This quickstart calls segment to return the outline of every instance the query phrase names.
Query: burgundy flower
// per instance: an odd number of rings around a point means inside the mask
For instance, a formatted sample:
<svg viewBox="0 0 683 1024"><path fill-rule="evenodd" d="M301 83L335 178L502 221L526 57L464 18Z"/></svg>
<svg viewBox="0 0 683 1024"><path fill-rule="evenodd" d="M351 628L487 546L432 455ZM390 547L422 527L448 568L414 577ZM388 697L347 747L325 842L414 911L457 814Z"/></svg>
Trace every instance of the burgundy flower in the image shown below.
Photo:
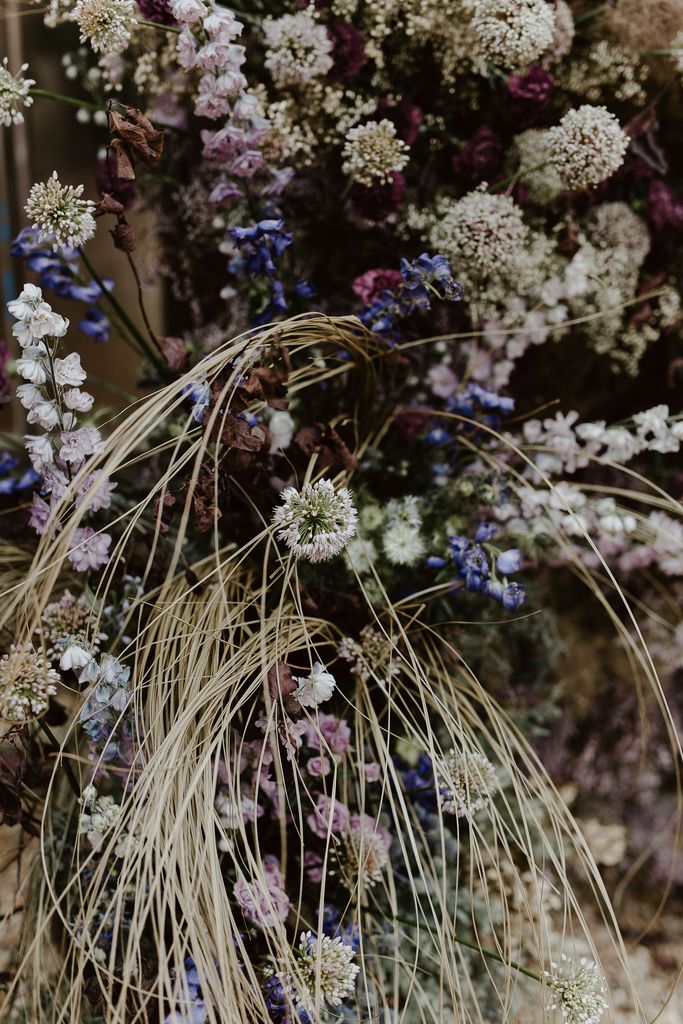
<svg viewBox="0 0 683 1024"><path fill-rule="evenodd" d="M487 125L482 125L477 130L475 134L465 145L459 154L453 158L452 164L455 174L467 184L477 184L484 180L493 180L500 173L504 150L503 143L497 134Z"/></svg>
<svg viewBox="0 0 683 1024"><path fill-rule="evenodd" d="M554 78L547 70L540 66L534 65L522 76L512 75L508 78L507 87L507 105L511 115L518 124L526 126L534 123L547 104L551 96L554 85Z"/></svg>
<svg viewBox="0 0 683 1024"><path fill-rule="evenodd" d="M132 203L137 195L135 181L123 179L117 176L112 165L110 170L110 166L105 158L97 161L96 170L96 182L99 192L111 195L127 209Z"/></svg>
<svg viewBox="0 0 683 1024"><path fill-rule="evenodd" d="M656 230L662 230L668 228L678 231L683 230L683 201L676 199L670 187L664 182L658 179L653 179L649 188L647 204L647 211L649 219Z"/></svg>
<svg viewBox="0 0 683 1024"><path fill-rule="evenodd" d="M146 20L165 25L176 26L176 21L171 12L169 5L168 0L137 0L138 7L143 18Z"/></svg>
<svg viewBox="0 0 683 1024"><path fill-rule="evenodd" d="M421 108L404 100L395 102L385 99L379 102L376 115L378 119L387 119L393 123L400 138L408 145L412 145L417 137L419 127L423 119L423 113Z"/></svg>
<svg viewBox="0 0 683 1024"><path fill-rule="evenodd" d="M402 207L405 187L405 177L398 172L392 172L391 179L388 183L377 183L370 186L354 185L351 191L350 196L353 210L355 214L367 220L378 223L384 220Z"/></svg>
<svg viewBox="0 0 683 1024"><path fill-rule="evenodd" d="M367 271L352 281L352 289L364 305L370 304L374 299L379 297L384 290L395 291L402 282L400 271L394 269L376 268Z"/></svg>
<svg viewBox="0 0 683 1024"><path fill-rule="evenodd" d="M353 24L338 19L327 26L327 31L333 45L332 57L334 63L328 78L334 81L339 81L349 79L358 73L367 61L363 36Z"/></svg>

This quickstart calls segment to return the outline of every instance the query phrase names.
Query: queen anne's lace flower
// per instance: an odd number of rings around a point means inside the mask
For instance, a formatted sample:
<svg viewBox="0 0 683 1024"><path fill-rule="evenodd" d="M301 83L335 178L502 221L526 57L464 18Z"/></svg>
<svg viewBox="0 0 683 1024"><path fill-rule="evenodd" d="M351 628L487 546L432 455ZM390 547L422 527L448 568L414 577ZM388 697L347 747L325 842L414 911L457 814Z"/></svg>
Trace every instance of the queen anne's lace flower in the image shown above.
<svg viewBox="0 0 683 1024"><path fill-rule="evenodd" d="M22 723L34 718L42 716L47 710L50 696L55 694L60 678L57 672L51 668L42 653L34 650L31 644L11 645L9 652L0 658L0 717L14 723Z"/></svg>
<svg viewBox="0 0 683 1024"><path fill-rule="evenodd" d="M353 963L354 949L340 939L324 935L318 938L309 931L301 934L299 946L295 952L297 965L296 992L295 998L305 1006L311 1007L315 1006L315 994L319 990L322 1001L333 1007L338 1006L353 990L359 967Z"/></svg>
<svg viewBox="0 0 683 1024"><path fill-rule="evenodd" d="M555 15L553 7L544 0L476 0L474 13L471 24L482 56L493 63L512 71L526 67L540 57L552 45L555 26Z"/></svg>
<svg viewBox="0 0 683 1024"><path fill-rule="evenodd" d="M446 813L452 813L459 817L470 817L488 806L498 787L494 766L485 755L476 750L464 751L452 750L444 766L437 772L442 810Z"/></svg>
<svg viewBox="0 0 683 1024"><path fill-rule="evenodd" d="M23 64L18 73L13 77L8 68L8 60L6 56L0 64L0 125L8 127L13 124L17 125L23 123L24 117L21 107L28 108L33 104L33 98L29 95L31 87L35 85L35 80L24 78L24 73L28 68L28 64Z"/></svg>
<svg viewBox="0 0 683 1024"><path fill-rule="evenodd" d="M283 503L274 510L272 521L274 526L279 529L278 539L283 540L296 556L315 562L325 561L334 557L342 551L351 537L355 535L357 526L357 514L350 491L343 487L336 492L331 481L324 479L312 484L305 484L300 491L290 485L282 493Z"/></svg>
<svg viewBox="0 0 683 1024"><path fill-rule="evenodd" d="M81 42L89 42L94 52L106 54L120 53L128 46L135 21L135 5L133 0L79 0L72 12L72 18L79 25Z"/></svg>
<svg viewBox="0 0 683 1024"><path fill-rule="evenodd" d="M332 51L333 45L325 27L317 22L312 12L308 9L292 14L286 14L276 19L268 18L262 23L267 47L265 63L278 86L301 85L327 74L333 66Z"/></svg>
<svg viewBox="0 0 683 1024"><path fill-rule="evenodd" d="M32 226L40 231L40 240L50 244L54 250L68 246L79 247L95 235L95 221L93 215L95 205L92 201L80 199L84 186L62 186L55 171L47 181L34 184L31 188L25 210Z"/></svg>
<svg viewBox="0 0 683 1024"><path fill-rule="evenodd" d="M343 171L359 183L367 186L390 181L392 173L400 171L409 161L409 147L398 136L395 125L387 119L372 121L351 128L346 134L343 150Z"/></svg>
<svg viewBox="0 0 683 1024"><path fill-rule="evenodd" d="M438 216L431 230L430 243L436 251L443 252L456 268L462 267L471 276L484 278L510 269L519 258L527 242L528 230L523 220L521 210L509 196L485 192L485 186L471 192L455 202L449 202L438 210Z"/></svg>
<svg viewBox="0 0 683 1024"><path fill-rule="evenodd" d="M563 1024L597 1024L608 1006L605 1000L605 988L603 976L595 963L582 957L577 963L563 954L559 964L553 962L550 972L545 971L546 983L551 992L551 1001L548 1005L548 1011L559 1009L561 1013Z"/></svg>
<svg viewBox="0 0 683 1024"><path fill-rule="evenodd" d="M547 136L550 159L560 175L565 188L573 190L589 188L598 184L608 178L621 166L629 144L629 138L621 127L617 118L604 107L586 104L565 114L558 124L548 130Z"/></svg>

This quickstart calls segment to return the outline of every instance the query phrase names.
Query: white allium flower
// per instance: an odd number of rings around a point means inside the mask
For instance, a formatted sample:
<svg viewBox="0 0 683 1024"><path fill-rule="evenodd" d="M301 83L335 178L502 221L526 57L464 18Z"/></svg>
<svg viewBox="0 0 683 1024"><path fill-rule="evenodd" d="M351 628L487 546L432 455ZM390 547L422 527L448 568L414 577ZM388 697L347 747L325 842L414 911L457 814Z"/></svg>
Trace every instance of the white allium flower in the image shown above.
<svg viewBox="0 0 683 1024"><path fill-rule="evenodd" d="M455 202L449 202L444 206L431 231L429 240L433 250L444 254L456 268L461 268L470 275L483 278L511 269L522 253L528 237L528 230L523 220L521 210L509 196L487 193L484 186L474 190Z"/></svg>
<svg viewBox="0 0 683 1024"><path fill-rule="evenodd" d="M545 0L476 0L471 24L481 55L494 64L512 71L524 68L538 59L552 44L555 27L555 11Z"/></svg>
<svg viewBox="0 0 683 1024"><path fill-rule="evenodd" d="M339 554L357 531L357 514L350 491L343 487L336 492L331 480L321 479L314 484L306 483L300 491L290 485L280 494L284 502L274 510L272 524L279 529L278 539L283 540L296 556L315 563L328 560Z"/></svg>
<svg viewBox="0 0 683 1024"><path fill-rule="evenodd" d="M55 249L68 246L79 247L95 235L95 221L93 215L95 205L92 201L80 199L84 186L62 186L55 171L46 182L35 183L31 188L25 210L33 227L40 230L40 241L48 242Z"/></svg>
<svg viewBox="0 0 683 1024"><path fill-rule="evenodd" d="M78 23L81 43L89 42L95 53L118 54L128 46L133 28L136 23L134 0L79 0L71 14L72 19Z"/></svg>
<svg viewBox="0 0 683 1024"><path fill-rule="evenodd" d="M425 553L425 544L419 530L408 523L403 521L397 521L387 527L382 539L382 545L385 556L393 565L413 566Z"/></svg>
<svg viewBox="0 0 683 1024"><path fill-rule="evenodd" d="M606 991L603 976L595 963L582 957L577 963L562 953L560 964L552 963L550 972L544 972L547 986L551 991L551 1001L548 1006L548 1010L560 1009L563 1024L597 1024L608 1006L605 1000Z"/></svg>
<svg viewBox="0 0 683 1024"><path fill-rule="evenodd" d="M333 66L332 52L333 45L325 27L317 22L312 11L307 9L292 14L286 14L276 19L266 18L262 24L267 46L265 62L277 86L300 85L327 74Z"/></svg>
<svg viewBox="0 0 683 1024"><path fill-rule="evenodd" d="M549 64L556 63L566 56L571 50L575 34L575 28L572 10L566 0L554 0L555 23L551 45L544 54L544 63Z"/></svg>
<svg viewBox="0 0 683 1024"><path fill-rule="evenodd" d="M342 154L344 159L343 171L360 184L369 186L377 182L386 183L391 179L392 172L397 172L403 169L409 161L409 147L398 136L395 125L386 118L379 121L372 121L350 128L346 135Z"/></svg>
<svg viewBox="0 0 683 1024"><path fill-rule="evenodd" d="M49 706L49 697L57 692L56 687L60 680L57 672L51 668L42 653L34 650L30 643L19 645L10 645L9 652L0 657L0 717L14 723L21 723L43 715Z"/></svg>
<svg viewBox="0 0 683 1024"><path fill-rule="evenodd" d="M338 1006L342 1000L352 993L359 967L353 963L354 951L352 947L342 942L340 938L334 938L324 935L317 938L309 931L301 934L299 946L295 953L298 967L296 985L302 984L304 988L296 993L297 1000L307 1006L314 1007L316 991L320 991L321 1000L332 1007Z"/></svg>
<svg viewBox="0 0 683 1024"><path fill-rule="evenodd" d="M598 184L613 174L621 166L629 144L629 137L622 129L617 118L604 107L587 104L567 112L557 125L548 130L547 136L551 161L558 171L565 188L573 190L589 188Z"/></svg>
<svg viewBox="0 0 683 1024"><path fill-rule="evenodd" d="M449 755L444 765L437 769L440 798L443 812L452 813L459 817L470 817L488 806L497 790L498 786L494 767L485 755L476 750L458 751L454 749Z"/></svg>
<svg viewBox="0 0 683 1024"><path fill-rule="evenodd" d="M324 665L319 662L315 662L309 675L305 677L292 676L293 680L299 685L295 695L302 706L314 708L331 698L336 687L336 681L333 675L327 671Z"/></svg>
<svg viewBox="0 0 683 1024"><path fill-rule="evenodd" d="M347 546L345 552L345 556L351 568L360 575L369 573L373 562L377 554L375 546L372 540L362 538L358 536L352 539Z"/></svg>
<svg viewBox="0 0 683 1024"><path fill-rule="evenodd" d="M12 76L8 67L8 59L6 56L0 64L0 125L8 127L13 124L17 125L23 123L24 117L21 107L27 108L32 105L33 99L29 94L31 87L35 85L35 80L24 78L24 74L28 68L28 64L23 64L16 75Z"/></svg>

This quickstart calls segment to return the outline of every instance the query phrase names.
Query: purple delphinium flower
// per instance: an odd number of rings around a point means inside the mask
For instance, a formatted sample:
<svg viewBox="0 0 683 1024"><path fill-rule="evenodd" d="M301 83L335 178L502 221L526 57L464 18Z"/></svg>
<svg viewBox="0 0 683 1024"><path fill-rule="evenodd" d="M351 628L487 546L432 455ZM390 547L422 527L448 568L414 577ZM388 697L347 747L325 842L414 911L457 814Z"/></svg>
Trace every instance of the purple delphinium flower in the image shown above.
<svg viewBox="0 0 683 1024"><path fill-rule="evenodd" d="M351 78L363 68L367 61L363 36L353 24L339 19L327 25L327 32L333 44L332 58L334 63L328 77L333 81L343 81Z"/></svg>
<svg viewBox="0 0 683 1024"><path fill-rule="evenodd" d="M497 570L501 575L506 576L518 571L520 566L520 560L521 558L519 549L512 548L503 552L496 558L496 566Z"/></svg>

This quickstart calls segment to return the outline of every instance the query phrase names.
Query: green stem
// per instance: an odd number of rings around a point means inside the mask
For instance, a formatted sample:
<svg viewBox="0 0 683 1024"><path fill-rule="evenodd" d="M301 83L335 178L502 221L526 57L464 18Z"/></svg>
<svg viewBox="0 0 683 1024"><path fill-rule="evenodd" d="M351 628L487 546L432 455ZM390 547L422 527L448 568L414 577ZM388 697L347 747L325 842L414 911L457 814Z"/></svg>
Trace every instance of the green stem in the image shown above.
<svg viewBox="0 0 683 1024"><path fill-rule="evenodd" d="M495 192L504 187L521 179L526 175L538 170L542 169L547 166L549 161L545 160L535 166L521 168L513 174L491 186L491 191Z"/></svg>
<svg viewBox="0 0 683 1024"><path fill-rule="evenodd" d="M574 20L575 27L601 14L606 10L608 5L606 3L602 3L578 16Z"/></svg>
<svg viewBox="0 0 683 1024"><path fill-rule="evenodd" d="M101 111L106 112L106 108L91 102L60 94L47 90L32 88L28 94L34 97L45 98L60 102L73 107L82 108L92 111Z"/></svg>
<svg viewBox="0 0 683 1024"><path fill-rule="evenodd" d="M109 303L132 336L136 341L146 358L159 370L165 373L166 369L157 356L152 350L144 337L130 319L128 315L111 291L107 289L104 283L91 264L82 247L79 251L84 264L93 280L100 287L103 299Z"/></svg>
<svg viewBox="0 0 683 1024"><path fill-rule="evenodd" d="M540 983L543 983L543 979L539 974L524 967L515 961L506 959L496 952L482 947L477 944L461 938L457 936L452 936L456 942L466 947L477 951L483 955L504 965L510 967Z"/></svg>
<svg viewBox="0 0 683 1024"><path fill-rule="evenodd" d="M47 738L53 751L58 755L61 762L70 785L76 797L80 799L81 795L81 790L72 768L68 760L64 758L63 752L60 744L53 732L43 719L39 717L38 722L39 727Z"/></svg>
<svg viewBox="0 0 683 1024"><path fill-rule="evenodd" d="M182 31L179 28L143 19L137 19L137 24L144 27L165 31L175 34L178 34Z"/></svg>

